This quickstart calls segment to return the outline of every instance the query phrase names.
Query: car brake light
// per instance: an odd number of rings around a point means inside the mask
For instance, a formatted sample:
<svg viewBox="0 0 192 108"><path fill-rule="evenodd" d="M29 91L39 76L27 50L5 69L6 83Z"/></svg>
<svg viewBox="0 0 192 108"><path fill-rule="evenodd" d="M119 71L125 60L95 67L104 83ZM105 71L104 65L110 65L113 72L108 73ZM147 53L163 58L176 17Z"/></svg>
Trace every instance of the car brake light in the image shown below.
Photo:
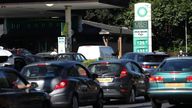
<svg viewBox="0 0 192 108"><path fill-rule="evenodd" d="M123 67L121 73L120 74L120 78L123 78L127 76L128 74L128 73L125 67Z"/></svg>
<svg viewBox="0 0 192 108"><path fill-rule="evenodd" d="M187 82L192 82L192 76L187 76L186 80L187 78Z"/></svg>
<svg viewBox="0 0 192 108"><path fill-rule="evenodd" d="M54 90L59 89L65 88L68 84L68 80L63 80L57 84L54 89Z"/></svg>
<svg viewBox="0 0 192 108"><path fill-rule="evenodd" d="M149 65L142 65L142 68L147 68L148 69L152 67Z"/></svg>
<svg viewBox="0 0 192 108"><path fill-rule="evenodd" d="M153 83L154 82L163 82L163 80L164 78L160 76L152 76L149 78L149 82Z"/></svg>
<svg viewBox="0 0 192 108"><path fill-rule="evenodd" d="M43 63L41 63L36 65L39 67L45 67L47 65Z"/></svg>

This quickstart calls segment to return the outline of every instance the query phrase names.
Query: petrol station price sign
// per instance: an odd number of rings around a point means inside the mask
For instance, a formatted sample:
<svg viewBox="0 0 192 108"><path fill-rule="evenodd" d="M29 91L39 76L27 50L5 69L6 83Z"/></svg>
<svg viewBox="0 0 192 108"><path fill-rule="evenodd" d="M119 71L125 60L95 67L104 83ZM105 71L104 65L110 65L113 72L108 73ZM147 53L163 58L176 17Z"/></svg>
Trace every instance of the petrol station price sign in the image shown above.
<svg viewBox="0 0 192 108"><path fill-rule="evenodd" d="M147 21L135 21L134 26L135 27L133 31L133 33L134 39L133 37L134 49L133 47L134 51L135 52L148 52L149 50L149 38L148 40L149 33L148 29L145 28L148 27Z"/></svg>

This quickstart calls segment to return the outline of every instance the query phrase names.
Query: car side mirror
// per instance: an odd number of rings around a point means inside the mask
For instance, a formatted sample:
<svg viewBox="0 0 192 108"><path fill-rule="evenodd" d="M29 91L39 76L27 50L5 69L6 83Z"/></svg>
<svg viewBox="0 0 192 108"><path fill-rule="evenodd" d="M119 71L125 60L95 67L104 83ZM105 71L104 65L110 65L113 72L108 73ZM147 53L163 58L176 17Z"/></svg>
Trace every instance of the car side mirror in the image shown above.
<svg viewBox="0 0 192 108"><path fill-rule="evenodd" d="M31 82L31 88L37 88L38 86L39 85L35 82Z"/></svg>
<svg viewBox="0 0 192 108"><path fill-rule="evenodd" d="M96 74L92 74L92 78L94 81L97 77L98 79L98 75Z"/></svg>
<svg viewBox="0 0 192 108"><path fill-rule="evenodd" d="M145 76L150 77L151 75L151 73L147 71L144 71Z"/></svg>

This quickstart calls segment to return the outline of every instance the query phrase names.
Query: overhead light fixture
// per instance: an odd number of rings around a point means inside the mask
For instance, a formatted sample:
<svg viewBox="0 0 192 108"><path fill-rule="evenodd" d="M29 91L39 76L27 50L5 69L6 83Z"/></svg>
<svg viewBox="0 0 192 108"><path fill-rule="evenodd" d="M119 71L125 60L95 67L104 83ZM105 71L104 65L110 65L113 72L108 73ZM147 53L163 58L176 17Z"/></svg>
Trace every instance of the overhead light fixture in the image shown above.
<svg viewBox="0 0 192 108"><path fill-rule="evenodd" d="M51 7L55 4L53 4L49 3L51 4L46 4L46 6Z"/></svg>

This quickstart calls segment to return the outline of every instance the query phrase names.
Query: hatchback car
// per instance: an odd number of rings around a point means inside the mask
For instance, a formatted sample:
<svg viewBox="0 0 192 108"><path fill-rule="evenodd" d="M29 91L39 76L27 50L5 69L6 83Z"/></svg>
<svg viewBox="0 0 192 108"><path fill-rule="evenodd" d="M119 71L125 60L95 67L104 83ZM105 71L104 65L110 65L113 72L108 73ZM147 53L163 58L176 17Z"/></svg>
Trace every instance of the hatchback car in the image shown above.
<svg viewBox="0 0 192 108"><path fill-rule="evenodd" d="M62 53L57 55L56 58L58 60L71 60L75 61L82 62L86 60L87 60L84 55L83 55L80 53L71 52L69 53Z"/></svg>
<svg viewBox="0 0 192 108"><path fill-rule="evenodd" d="M168 58L162 62L158 69L152 75L149 79L149 86L148 93L152 100L152 108L161 108L162 102L167 101L171 104L176 104L185 103L191 103L192 95L192 57L171 57L173 58Z"/></svg>
<svg viewBox="0 0 192 108"><path fill-rule="evenodd" d="M17 71L9 68L1 67L0 70L0 108L49 108L49 97L46 93L37 91L34 89L36 85L35 83L28 84L30 83L22 77ZM31 86L28 86L29 85Z"/></svg>
<svg viewBox="0 0 192 108"><path fill-rule="evenodd" d="M154 71L165 58L169 57L169 55L163 52L151 52L143 53L131 52L127 52L129 53L125 53L121 58L122 59L130 59L135 61L138 62L143 69L144 71L153 72L154 72Z"/></svg>
<svg viewBox="0 0 192 108"><path fill-rule="evenodd" d="M28 80L30 82L34 82L38 83L39 87L36 89L46 92L50 95L51 101L52 106L55 107L78 108L78 106L91 105L93 105L93 108L103 108L103 92L98 83L94 81L95 77L98 77L95 75L91 75L89 71L79 62L73 61L49 61L45 62L41 62L28 65L23 68L21 72Z"/></svg>
<svg viewBox="0 0 192 108"><path fill-rule="evenodd" d="M129 103L134 103L135 101L135 97L138 96L145 96L145 100L146 98L148 101L147 90L147 78L141 67L135 62L131 60L103 60L105 61L100 61L93 63L88 66L88 69L93 73L98 74L98 78L97 79L100 84L101 88L102 87L104 94L104 99L108 101L111 99L122 99Z"/></svg>

